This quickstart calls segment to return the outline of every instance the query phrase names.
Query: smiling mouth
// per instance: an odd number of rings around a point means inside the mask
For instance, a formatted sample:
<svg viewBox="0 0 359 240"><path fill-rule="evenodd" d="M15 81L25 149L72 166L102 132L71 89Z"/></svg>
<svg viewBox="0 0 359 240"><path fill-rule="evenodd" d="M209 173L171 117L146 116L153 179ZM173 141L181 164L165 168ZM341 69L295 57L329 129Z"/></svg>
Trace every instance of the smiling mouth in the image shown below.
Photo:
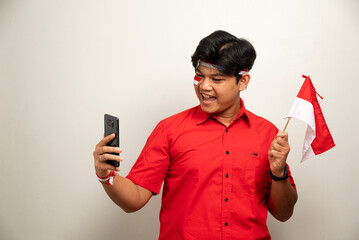
<svg viewBox="0 0 359 240"><path fill-rule="evenodd" d="M203 101L208 102L215 101L216 99L216 97L214 96L202 93L201 94Z"/></svg>

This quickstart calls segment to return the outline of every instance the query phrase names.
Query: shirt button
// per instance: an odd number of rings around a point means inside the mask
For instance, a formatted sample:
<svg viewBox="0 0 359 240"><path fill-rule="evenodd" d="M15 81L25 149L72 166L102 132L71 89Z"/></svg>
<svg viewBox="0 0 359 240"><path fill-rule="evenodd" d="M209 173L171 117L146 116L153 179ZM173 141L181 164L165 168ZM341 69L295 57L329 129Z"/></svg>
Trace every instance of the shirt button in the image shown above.
<svg viewBox="0 0 359 240"><path fill-rule="evenodd" d="M226 222L223 224L226 226L228 226L228 223Z"/></svg>
<svg viewBox="0 0 359 240"><path fill-rule="evenodd" d="M229 176L229 174L226 174L225 177L228 178Z"/></svg>
<svg viewBox="0 0 359 240"><path fill-rule="evenodd" d="M226 129L226 132L228 132L228 129Z"/></svg>
<svg viewBox="0 0 359 240"><path fill-rule="evenodd" d="M229 151L226 151L226 154L229 154Z"/></svg>
<svg viewBox="0 0 359 240"><path fill-rule="evenodd" d="M229 199L227 198L225 198L225 202L228 202Z"/></svg>

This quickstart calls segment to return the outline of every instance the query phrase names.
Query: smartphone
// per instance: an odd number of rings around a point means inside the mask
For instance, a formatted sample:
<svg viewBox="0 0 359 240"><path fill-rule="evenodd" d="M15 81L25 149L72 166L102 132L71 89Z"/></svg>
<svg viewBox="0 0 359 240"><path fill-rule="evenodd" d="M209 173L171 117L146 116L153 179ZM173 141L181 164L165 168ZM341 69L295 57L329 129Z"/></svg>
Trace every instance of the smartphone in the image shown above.
<svg viewBox="0 0 359 240"><path fill-rule="evenodd" d="M113 133L115 133L115 138L108 143L107 146L118 147L119 147L119 120L117 117L107 114L105 114L104 117L104 126L105 136L107 136ZM119 167L120 166L120 162L119 161L111 160L107 160L107 162L115 167ZM119 155L119 153L118 153L114 153L112 154Z"/></svg>

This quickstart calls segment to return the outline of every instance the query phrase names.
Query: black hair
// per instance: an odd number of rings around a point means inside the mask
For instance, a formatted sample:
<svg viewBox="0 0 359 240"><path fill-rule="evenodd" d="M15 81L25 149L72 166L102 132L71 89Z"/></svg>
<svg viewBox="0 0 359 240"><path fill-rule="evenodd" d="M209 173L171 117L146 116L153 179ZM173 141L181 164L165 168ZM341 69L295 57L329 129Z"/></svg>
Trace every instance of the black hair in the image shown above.
<svg viewBox="0 0 359 240"><path fill-rule="evenodd" d="M218 30L206 37L201 40L194 53L191 58L193 67L196 68L199 60L201 60L219 66L218 70L224 74L228 75L232 75L236 76L237 84L242 75L238 75L238 73L243 70L246 69L250 70L252 67L256 58L256 53L254 48L250 42L244 39L235 37L235 36L227 32L220 30Z"/></svg>

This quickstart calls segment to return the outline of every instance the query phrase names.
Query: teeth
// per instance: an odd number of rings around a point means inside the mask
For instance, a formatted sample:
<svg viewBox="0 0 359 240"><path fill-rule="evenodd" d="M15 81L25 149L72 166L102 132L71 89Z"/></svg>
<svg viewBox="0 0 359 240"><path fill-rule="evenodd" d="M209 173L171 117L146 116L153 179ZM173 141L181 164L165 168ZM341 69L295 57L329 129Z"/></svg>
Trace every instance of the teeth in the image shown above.
<svg viewBox="0 0 359 240"><path fill-rule="evenodd" d="M214 96L203 94L202 95L204 99L209 99L213 97L214 97Z"/></svg>

